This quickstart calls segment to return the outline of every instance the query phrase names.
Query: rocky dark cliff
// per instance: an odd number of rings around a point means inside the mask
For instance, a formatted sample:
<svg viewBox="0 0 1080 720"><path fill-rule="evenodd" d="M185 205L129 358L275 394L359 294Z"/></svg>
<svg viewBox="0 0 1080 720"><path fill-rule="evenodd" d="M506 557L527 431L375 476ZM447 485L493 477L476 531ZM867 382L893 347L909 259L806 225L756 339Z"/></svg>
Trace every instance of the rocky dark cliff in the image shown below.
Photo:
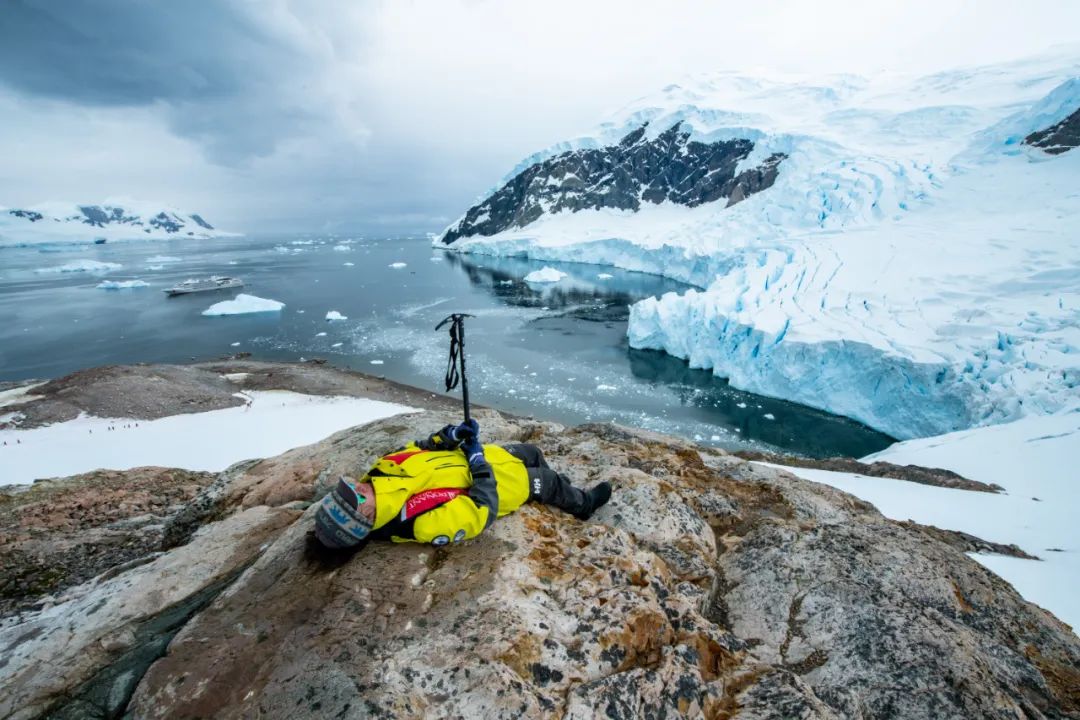
<svg viewBox="0 0 1080 720"><path fill-rule="evenodd" d="M1025 138L1025 143L1042 149L1049 154L1061 154L1073 148L1080 146L1080 107L1065 119L1046 129L1032 133Z"/></svg>
<svg viewBox="0 0 1080 720"><path fill-rule="evenodd" d="M707 143L689 139L691 134L677 123L652 140L646 136L647 124L628 134L616 145L601 148L569 151L528 167L483 202L469 209L464 218L444 234L442 241L448 245L462 237L474 235L489 236L510 228L523 227L549 213L607 208L637 211L645 203L672 202L690 207L722 200L729 206L772 186L784 154L773 154L756 167L736 172L738 164L749 156L755 145L748 139L738 139Z"/></svg>
<svg viewBox="0 0 1080 720"><path fill-rule="evenodd" d="M96 549L86 567L98 573L114 545L118 564L87 581L79 571L27 602L6 606L0 625L0 716L19 719L105 717L156 718L647 718L1080 718L1080 639L1050 614L1023 600L1008 584L933 534L885 519L873 507L843 492L675 439L603 424L568 428L476 409L485 434L493 442L528 441L542 446L551 464L586 486L606 479L615 487L612 501L587 522L536 504L502 518L477 539L447 548L375 542L358 554L328 562L309 551L313 501L341 474L364 468L378 455L458 416L441 397L433 399L440 409L389 418L265 460L244 461L213 477L164 473L149 469L51 482L0 495L9 522L0 526L0 541L44 558L72 547L71 535L90 531ZM427 393L391 394L375 380L320 367L231 362L164 374L205 398L224 373L246 373L239 386L337 394L358 390L418 406ZM70 380L64 398L81 406L107 398ZM115 387L126 375L90 376L92 384ZM8 554L2 573L17 573L21 560ZM128 375L161 376L157 368L140 368Z"/></svg>

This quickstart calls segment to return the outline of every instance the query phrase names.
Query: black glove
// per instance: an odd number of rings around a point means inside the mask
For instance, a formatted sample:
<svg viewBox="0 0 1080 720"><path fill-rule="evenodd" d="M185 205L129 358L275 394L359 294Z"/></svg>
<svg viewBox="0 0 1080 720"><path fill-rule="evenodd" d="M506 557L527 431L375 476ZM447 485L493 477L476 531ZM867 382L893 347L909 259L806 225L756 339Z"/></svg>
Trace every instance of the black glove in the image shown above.
<svg viewBox="0 0 1080 720"><path fill-rule="evenodd" d="M471 470L483 466L488 466L483 448L478 438L474 436L465 441L461 446Z"/></svg>
<svg viewBox="0 0 1080 720"><path fill-rule="evenodd" d="M463 443L471 439L479 438L480 428L478 421L471 418L464 423L458 425L453 428L452 433L453 437Z"/></svg>
<svg viewBox="0 0 1080 720"><path fill-rule="evenodd" d="M458 439L455 432L458 426L451 425L447 425L424 440L417 441L417 444L421 449L430 451L437 450L453 450L459 448L462 439Z"/></svg>

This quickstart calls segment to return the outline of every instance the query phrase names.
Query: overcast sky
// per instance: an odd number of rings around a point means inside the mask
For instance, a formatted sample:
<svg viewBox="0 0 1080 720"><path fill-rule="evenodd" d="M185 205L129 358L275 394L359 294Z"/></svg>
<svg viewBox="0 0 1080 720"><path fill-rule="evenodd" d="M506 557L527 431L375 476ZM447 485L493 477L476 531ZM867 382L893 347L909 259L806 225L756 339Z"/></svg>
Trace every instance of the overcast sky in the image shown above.
<svg viewBox="0 0 1080 720"><path fill-rule="evenodd" d="M222 227L255 232L271 228L363 231L374 234L438 231L526 155L588 129L617 107L696 71L772 69L813 72L929 71L1008 59L1080 39L1080 1L988 0L849 1L760 0L735 2L558 0L499 2L483 0L199 0L188 2L133 0L3 0L0 11L0 205L19 206L50 200L93 202L124 195L198 211Z"/></svg>

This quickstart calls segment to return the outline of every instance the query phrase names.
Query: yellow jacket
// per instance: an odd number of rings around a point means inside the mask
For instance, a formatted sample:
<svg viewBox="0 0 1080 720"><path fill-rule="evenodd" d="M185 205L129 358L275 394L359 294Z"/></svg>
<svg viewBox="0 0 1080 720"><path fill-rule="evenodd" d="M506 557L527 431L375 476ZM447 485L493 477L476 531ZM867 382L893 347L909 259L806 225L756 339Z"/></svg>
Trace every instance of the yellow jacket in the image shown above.
<svg viewBox="0 0 1080 720"><path fill-rule="evenodd" d="M484 445L484 454L495 478L480 479L474 484L464 453L460 450L423 450L414 442L406 447L380 458L361 481L372 482L377 507L372 537L402 542L412 541L442 545L476 537L493 521L492 509L497 507L497 518L513 512L529 499L529 476L523 462L498 445Z"/></svg>

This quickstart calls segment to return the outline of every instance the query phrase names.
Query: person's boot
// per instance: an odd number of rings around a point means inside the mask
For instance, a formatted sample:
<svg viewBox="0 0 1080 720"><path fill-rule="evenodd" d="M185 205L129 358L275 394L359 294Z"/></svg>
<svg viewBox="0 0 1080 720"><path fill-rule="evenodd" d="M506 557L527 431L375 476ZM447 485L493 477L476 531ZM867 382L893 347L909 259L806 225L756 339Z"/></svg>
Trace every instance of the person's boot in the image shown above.
<svg viewBox="0 0 1080 720"><path fill-rule="evenodd" d="M588 520L595 511L607 503L611 496L612 490L610 483L606 482L601 482L585 494L586 500L585 506L581 511L573 513L575 517L581 520Z"/></svg>

